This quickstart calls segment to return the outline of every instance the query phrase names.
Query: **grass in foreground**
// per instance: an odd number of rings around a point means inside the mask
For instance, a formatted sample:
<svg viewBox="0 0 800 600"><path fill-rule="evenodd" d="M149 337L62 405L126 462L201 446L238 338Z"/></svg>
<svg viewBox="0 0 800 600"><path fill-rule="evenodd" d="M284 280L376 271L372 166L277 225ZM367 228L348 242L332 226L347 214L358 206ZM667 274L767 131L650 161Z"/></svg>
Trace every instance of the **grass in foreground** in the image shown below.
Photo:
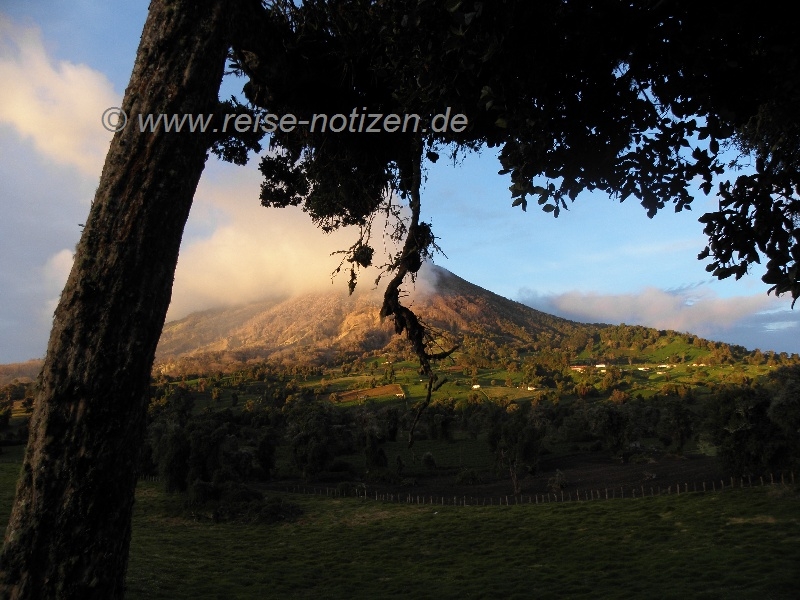
<svg viewBox="0 0 800 600"><path fill-rule="evenodd" d="M650 597L669 598L795 598L800 565L800 502L795 493L773 489L736 490L722 494L690 495L624 501L501 507L454 507L393 505L361 500L293 496L306 512L296 523L269 526L196 523L178 516L178 504L150 483L139 486L128 587L128 598L546 598L577 597L612 598Z"/></svg>
<svg viewBox="0 0 800 600"><path fill-rule="evenodd" d="M216 524L188 519L177 497L164 494L155 483L142 482L137 491L127 597L131 599L366 598L551 598L574 597L609 598L796 598L800 561L800 500L796 491L777 487L619 501L497 507L452 507L381 504L373 501L307 496L287 496L306 511L297 522L277 525ZM0 517L7 519L19 464L0 464Z"/></svg>

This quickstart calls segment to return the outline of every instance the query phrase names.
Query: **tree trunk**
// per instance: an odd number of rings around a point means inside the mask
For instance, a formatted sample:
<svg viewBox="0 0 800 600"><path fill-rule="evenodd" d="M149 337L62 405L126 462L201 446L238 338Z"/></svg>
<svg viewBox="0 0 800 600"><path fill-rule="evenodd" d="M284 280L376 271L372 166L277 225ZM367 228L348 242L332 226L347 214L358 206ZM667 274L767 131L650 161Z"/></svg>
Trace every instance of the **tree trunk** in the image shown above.
<svg viewBox="0 0 800 600"><path fill-rule="evenodd" d="M201 133L139 133L137 114L212 113L216 106L228 46L230 4L220 0L152 0L123 107L130 119L126 128L114 136L66 287L56 310L45 362L40 376L27 450L0 562L0 596L12 598L121 598L127 565L137 460L144 433L150 371L169 302L182 233L207 156L209 139Z"/></svg>

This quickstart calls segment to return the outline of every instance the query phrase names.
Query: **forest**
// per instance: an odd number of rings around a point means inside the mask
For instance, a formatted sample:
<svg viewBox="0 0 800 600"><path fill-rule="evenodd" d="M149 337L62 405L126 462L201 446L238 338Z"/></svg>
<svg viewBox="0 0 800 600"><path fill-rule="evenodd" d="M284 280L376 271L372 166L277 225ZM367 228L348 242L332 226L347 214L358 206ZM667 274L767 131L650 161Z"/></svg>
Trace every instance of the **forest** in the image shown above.
<svg viewBox="0 0 800 600"><path fill-rule="evenodd" d="M467 336L458 351L437 367L445 382L423 412L427 381L419 377L412 352L375 352L357 356L340 355L338 364L274 364L253 359L229 362L223 370L197 371L204 361L196 358L181 368L175 363L156 366L151 384L146 441L138 466L138 477L158 480L165 491L182 497L187 509L213 515L215 519L239 519L253 511L271 511L270 491L317 485L347 493L370 488L384 493L517 498L595 484L595 488L673 486L679 478L707 482L721 478L793 477L800 460L798 393L800 389L800 357L744 349L677 332L625 326L580 326L556 339L520 347ZM32 384L11 383L1 390L4 444L24 443L32 401ZM206 364L218 364L219 357L209 356Z"/></svg>

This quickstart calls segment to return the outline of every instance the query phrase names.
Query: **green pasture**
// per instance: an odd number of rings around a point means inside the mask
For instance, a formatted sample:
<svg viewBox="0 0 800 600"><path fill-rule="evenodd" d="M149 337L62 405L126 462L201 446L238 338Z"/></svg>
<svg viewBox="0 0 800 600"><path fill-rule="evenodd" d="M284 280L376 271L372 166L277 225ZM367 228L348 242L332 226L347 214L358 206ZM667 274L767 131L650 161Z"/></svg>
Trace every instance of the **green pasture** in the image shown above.
<svg viewBox="0 0 800 600"><path fill-rule="evenodd" d="M137 490L130 564L127 579L128 599L395 598L664 598L795 599L800 568L800 499L797 490L781 486L638 499L511 506L444 506L392 504L361 499L286 494L283 500L298 504L304 513L294 521L275 525L197 521L183 508L180 496L166 495L155 482L141 482ZM20 462L0 462L0 519L7 520Z"/></svg>

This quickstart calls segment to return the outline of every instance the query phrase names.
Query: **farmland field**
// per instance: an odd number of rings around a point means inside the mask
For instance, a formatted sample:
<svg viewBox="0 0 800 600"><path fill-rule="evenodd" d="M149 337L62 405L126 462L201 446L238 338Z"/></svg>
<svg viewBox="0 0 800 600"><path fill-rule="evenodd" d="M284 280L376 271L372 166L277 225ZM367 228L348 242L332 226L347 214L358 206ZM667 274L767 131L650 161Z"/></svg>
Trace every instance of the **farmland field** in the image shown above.
<svg viewBox="0 0 800 600"><path fill-rule="evenodd" d="M366 399L386 397L401 397L405 398L405 393L402 387L397 384L390 384L368 389L355 390L338 394L338 402L349 402L361 399Z"/></svg>

